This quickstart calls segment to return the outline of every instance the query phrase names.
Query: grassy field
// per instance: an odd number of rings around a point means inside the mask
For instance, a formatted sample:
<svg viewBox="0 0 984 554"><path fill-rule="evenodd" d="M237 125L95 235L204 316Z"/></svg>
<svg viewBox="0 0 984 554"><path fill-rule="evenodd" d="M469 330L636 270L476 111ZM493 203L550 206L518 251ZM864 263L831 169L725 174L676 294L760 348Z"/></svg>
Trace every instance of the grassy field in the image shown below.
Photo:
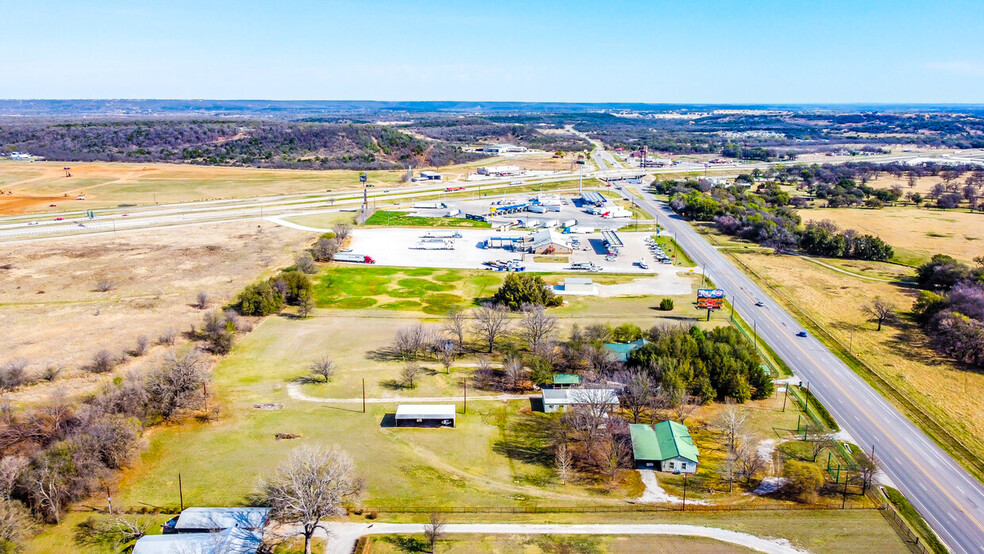
<svg viewBox="0 0 984 554"><path fill-rule="evenodd" d="M0 197L0 214L10 214L71 209L90 210L129 204L143 205L227 198L235 198L283 194L319 193L349 189L361 190L357 171L339 170L322 171L216 167L180 164L135 164L99 162L70 164L72 177L65 177L63 162L36 162L31 164L3 161L0 165L0 189L13 191L12 195ZM399 186L402 171L369 171L370 182ZM85 201L75 200L79 194L85 194ZM49 203L59 204L54 208L47 207Z"/></svg>
<svg viewBox="0 0 984 554"><path fill-rule="evenodd" d="M710 554L755 551L732 544L698 537L670 536L622 536L600 535L481 535L456 534L448 535L438 542L437 550L451 554L521 552L529 554L570 552L585 553L673 553L685 550ZM382 554L429 551L429 543L423 534L415 535L394 535L372 536L366 552L374 554Z"/></svg>
<svg viewBox="0 0 984 554"><path fill-rule="evenodd" d="M734 257L749 268L779 294L774 296L781 302L796 307L817 322L841 344L873 368L876 372L979 456L984 456L984 413L980 409L979 400L984 394L984 375L960 369L937 355L925 345L923 336L913 323L905 320L894 326L887 326L880 332L862 311L862 299L880 297L896 304L902 312L909 310L917 294L916 290L881 281L867 280L832 270L799 257L756 253L733 253ZM852 268L859 274L881 277L884 271L878 263L869 271L865 269L872 262L860 262ZM822 260L833 264L844 263L836 260Z"/></svg>
<svg viewBox="0 0 984 554"><path fill-rule="evenodd" d="M954 210L942 210L907 206L876 209L843 208L806 211L799 211L805 223L811 220L829 219L843 229L851 228L861 232L879 236L895 248L895 261L912 266L927 262L934 253L945 253L967 263L973 263L973 258L984 253L984 213L971 213L964 209Z"/></svg>
<svg viewBox="0 0 984 554"><path fill-rule="evenodd" d="M366 221L366 225L373 226L427 227L439 227L491 228L491 223L454 217L426 217L409 215L409 212L391 211L380 210L376 212Z"/></svg>

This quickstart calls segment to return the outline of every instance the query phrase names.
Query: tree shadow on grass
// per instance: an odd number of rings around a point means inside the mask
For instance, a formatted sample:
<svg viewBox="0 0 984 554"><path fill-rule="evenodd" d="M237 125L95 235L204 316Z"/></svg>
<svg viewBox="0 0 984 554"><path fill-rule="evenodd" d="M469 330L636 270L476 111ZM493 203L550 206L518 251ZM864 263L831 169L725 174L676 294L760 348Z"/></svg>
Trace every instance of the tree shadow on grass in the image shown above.
<svg viewBox="0 0 984 554"><path fill-rule="evenodd" d="M384 347L366 352L366 358L373 361L403 361L404 357L398 352L395 349L387 347Z"/></svg>
<svg viewBox="0 0 984 554"><path fill-rule="evenodd" d="M403 381L401 381L394 379L389 379L380 381L380 386L388 390L396 391L399 390L411 390Z"/></svg>
<svg viewBox="0 0 984 554"><path fill-rule="evenodd" d="M399 535L395 536L391 535L380 538L380 540L391 544L401 552L415 553L428 551L426 542L418 538Z"/></svg>
<svg viewBox="0 0 984 554"><path fill-rule="evenodd" d="M493 451L519 461L548 467L552 467L554 456L552 450L555 423L554 419L531 413L532 414L519 414L508 423L505 432L492 444Z"/></svg>

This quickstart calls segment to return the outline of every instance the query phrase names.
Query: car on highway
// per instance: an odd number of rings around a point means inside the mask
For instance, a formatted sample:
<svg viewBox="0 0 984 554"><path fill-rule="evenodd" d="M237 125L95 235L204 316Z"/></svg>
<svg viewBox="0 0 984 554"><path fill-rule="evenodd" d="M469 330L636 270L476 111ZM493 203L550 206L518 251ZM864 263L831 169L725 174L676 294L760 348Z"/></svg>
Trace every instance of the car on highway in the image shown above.
<svg viewBox="0 0 984 554"><path fill-rule="evenodd" d="M807 337L807 333L805 331L801 331L797 333L796 332L796 336L803 338Z"/></svg>
<svg viewBox="0 0 984 554"><path fill-rule="evenodd" d="M128 214L122 214L122 217L128 217Z"/></svg>
<svg viewBox="0 0 984 554"><path fill-rule="evenodd" d="M29 225L36 225L40 224L36 221L32 221L27 224Z"/></svg>
<svg viewBox="0 0 984 554"><path fill-rule="evenodd" d="M56 207L56 204L49 204L49 207Z"/></svg>
<svg viewBox="0 0 984 554"><path fill-rule="evenodd" d="M57 221L61 221L65 218L61 217L57 217L53 220Z"/></svg>
<svg viewBox="0 0 984 554"><path fill-rule="evenodd" d="M759 301L755 303L755 306L759 307L763 307L764 305L765 304L761 301Z"/></svg>

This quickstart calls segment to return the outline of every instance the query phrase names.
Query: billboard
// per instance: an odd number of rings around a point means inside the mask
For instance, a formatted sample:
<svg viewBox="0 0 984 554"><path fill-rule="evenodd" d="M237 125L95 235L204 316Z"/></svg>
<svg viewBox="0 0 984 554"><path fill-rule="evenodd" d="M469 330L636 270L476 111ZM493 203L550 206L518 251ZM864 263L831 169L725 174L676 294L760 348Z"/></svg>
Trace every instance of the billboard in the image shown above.
<svg viewBox="0 0 984 554"><path fill-rule="evenodd" d="M698 289L697 294L697 309L718 309L722 308L725 292L721 289Z"/></svg>

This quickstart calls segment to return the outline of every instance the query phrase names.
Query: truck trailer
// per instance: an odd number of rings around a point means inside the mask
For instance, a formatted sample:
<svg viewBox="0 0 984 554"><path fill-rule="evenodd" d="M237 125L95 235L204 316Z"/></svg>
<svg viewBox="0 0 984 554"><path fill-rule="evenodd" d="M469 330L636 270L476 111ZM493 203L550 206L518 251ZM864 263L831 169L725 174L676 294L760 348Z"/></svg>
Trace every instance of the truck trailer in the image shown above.
<svg viewBox="0 0 984 554"><path fill-rule="evenodd" d="M375 260L371 257L367 255L354 253L336 253L333 258L334 261L343 262L355 263L376 264Z"/></svg>

